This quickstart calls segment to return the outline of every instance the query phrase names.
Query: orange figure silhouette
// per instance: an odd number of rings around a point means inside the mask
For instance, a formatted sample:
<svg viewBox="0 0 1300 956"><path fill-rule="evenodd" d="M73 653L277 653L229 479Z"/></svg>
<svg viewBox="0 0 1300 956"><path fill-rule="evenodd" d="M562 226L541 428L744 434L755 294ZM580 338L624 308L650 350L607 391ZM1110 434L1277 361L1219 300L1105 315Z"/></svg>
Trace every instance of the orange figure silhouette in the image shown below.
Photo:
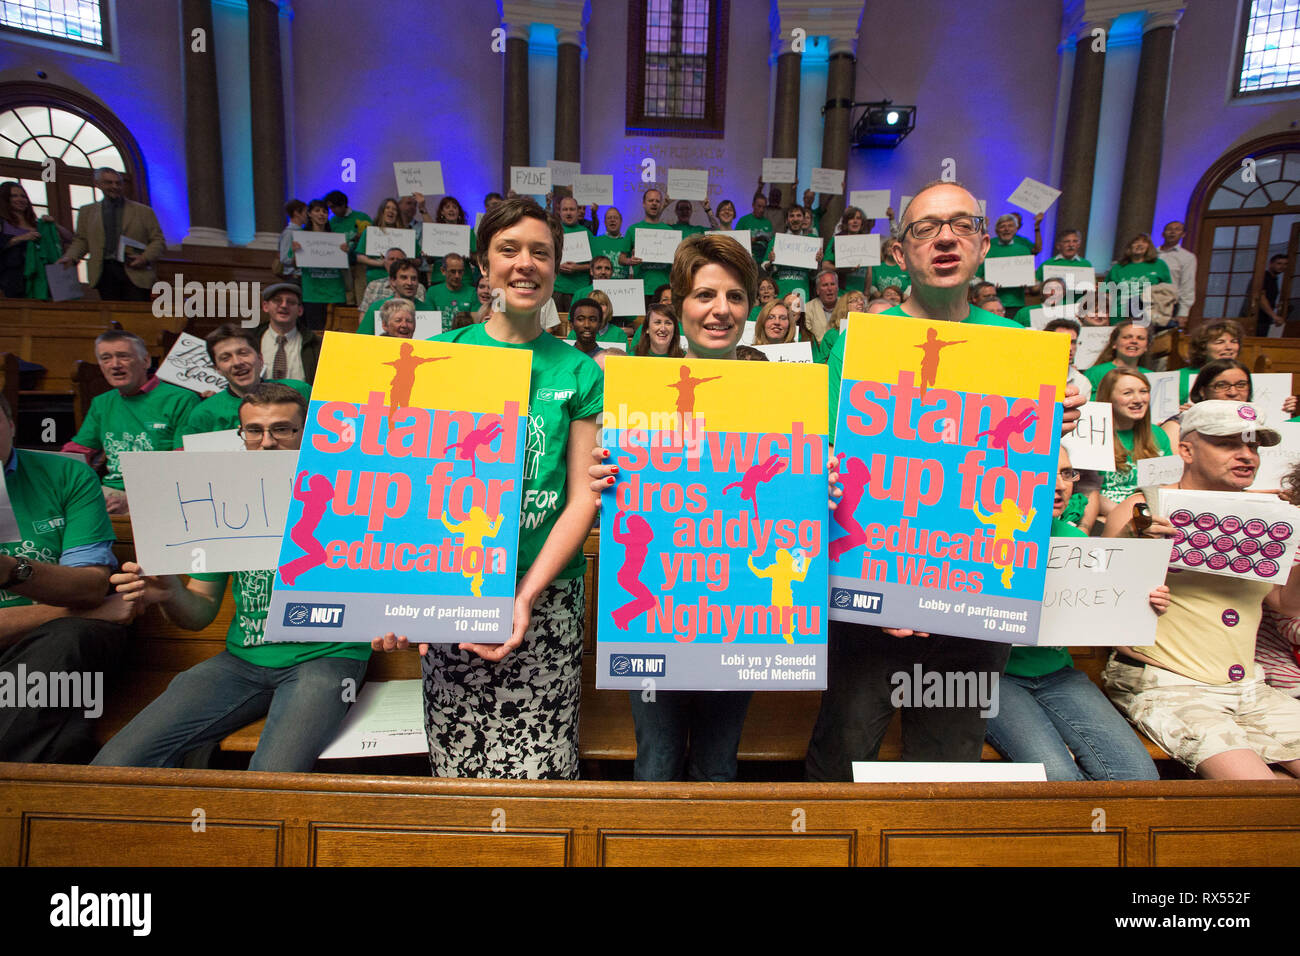
<svg viewBox="0 0 1300 956"><path fill-rule="evenodd" d="M1026 409L1013 416L1008 416L991 429L976 434L976 443L981 437L990 436L989 447L995 450L999 449L1004 451L1004 463L1009 469L1009 458L1008 441L1014 435L1023 435L1027 428L1036 421L1036 411L1032 409Z"/></svg>
<svg viewBox="0 0 1300 956"><path fill-rule="evenodd" d="M503 433L503 428L500 422L495 421L484 428L475 429L469 432L459 441L447 446L447 452L454 448L460 448L456 458L460 460L468 460L471 465L471 474L476 478L476 460L480 447L488 445Z"/></svg>
<svg viewBox="0 0 1300 956"><path fill-rule="evenodd" d="M647 521L638 515L626 516L625 512L619 510L615 515L613 534L614 541L624 546L624 561L616 576L619 585L632 596L632 600L620 607L613 610L611 616L616 626L621 630L627 630L632 620L642 613L654 609L657 604L649 589L640 579L653 537L653 530ZM626 518L626 530L621 530L620 525Z"/></svg>
<svg viewBox="0 0 1300 956"><path fill-rule="evenodd" d="M740 481L734 482L723 487L722 493L726 494L731 488L741 488L740 497L742 501L748 501L752 502L755 520L759 517L756 496L758 483L769 481L785 468L785 461L775 456L770 456L762 462L747 469Z"/></svg>
<svg viewBox="0 0 1300 956"><path fill-rule="evenodd" d="M697 386L717 379L722 376L714 376L703 378L696 378L692 377L688 366L682 365L680 369L680 379L667 387L677 389L678 395L676 409L684 431L688 418L694 414L695 390Z"/></svg>
<svg viewBox="0 0 1300 956"><path fill-rule="evenodd" d="M420 365L450 358L445 356L436 358L421 358L413 355L413 345L409 342L404 342L400 347L400 358L382 363L394 367L395 373L390 386L389 411L388 418L390 425L397 410L402 407L408 406L414 385L416 371Z"/></svg>
<svg viewBox="0 0 1300 956"><path fill-rule="evenodd" d="M941 350L946 347L959 344L965 344L965 340L946 341L938 339L936 330L931 326L927 331L927 337L925 342L915 346L923 351L923 356L920 367L921 373L921 388L927 389L935 384L937 377L937 371Z"/></svg>
<svg viewBox="0 0 1300 956"><path fill-rule="evenodd" d="M302 514L290 531L290 539L306 553L280 567L280 575L285 584L293 586L298 576L307 570L324 563L326 556L325 548L315 539L316 530L335 492L329 480L324 475L311 475L307 489L303 488L303 479L308 473L304 471L299 473L292 495L304 505Z"/></svg>

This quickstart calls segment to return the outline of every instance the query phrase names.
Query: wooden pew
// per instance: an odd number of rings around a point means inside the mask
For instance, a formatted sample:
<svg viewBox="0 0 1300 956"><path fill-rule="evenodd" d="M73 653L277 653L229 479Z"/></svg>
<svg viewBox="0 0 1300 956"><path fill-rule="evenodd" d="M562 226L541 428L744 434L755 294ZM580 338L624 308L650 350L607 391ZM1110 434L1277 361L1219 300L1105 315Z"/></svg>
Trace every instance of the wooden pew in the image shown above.
<svg viewBox="0 0 1300 956"><path fill-rule="evenodd" d="M44 366L46 370L36 394L73 396L75 392L73 377L75 365L78 361L94 359L94 339L110 326L59 326L18 328L0 327L0 352L11 352L23 359Z"/></svg>
<svg viewBox="0 0 1300 956"><path fill-rule="evenodd" d="M153 351L159 344L161 334L166 331L177 333L185 329L186 319L182 316L156 316L151 303L119 302L40 302L32 300L0 300L0 329L11 331L57 327L71 328L81 326L103 330L107 328L118 328L138 334Z"/></svg>
<svg viewBox="0 0 1300 956"><path fill-rule="evenodd" d="M0 392L9 404L10 409L16 418L18 410L20 388L19 369L19 356L11 352L2 352L0 356Z"/></svg>
<svg viewBox="0 0 1300 956"><path fill-rule="evenodd" d="M1271 372L1300 372L1300 338L1274 338L1248 337L1243 340L1238 358L1254 372L1260 373Z"/></svg>

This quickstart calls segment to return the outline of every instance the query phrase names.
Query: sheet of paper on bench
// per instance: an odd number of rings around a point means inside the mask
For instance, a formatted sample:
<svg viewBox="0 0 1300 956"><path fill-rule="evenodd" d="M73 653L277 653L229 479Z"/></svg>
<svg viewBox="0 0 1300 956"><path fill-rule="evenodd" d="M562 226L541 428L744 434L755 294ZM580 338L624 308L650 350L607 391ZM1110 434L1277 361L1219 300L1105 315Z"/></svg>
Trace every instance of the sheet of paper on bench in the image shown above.
<svg viewBox="0 0 1300 956"><path fill-rule="evenodd" d="M1045 213L1061 194L1061 191L1031 178L1025 177L1017 188L1008 198L1008 202L1024 209L1034 214Z"/></svg>
<svg viewBox="0 0 1300 956"><path fill-rule="evenodd" d="M782 265L812 269L817 269L816 254L821 249L821 239L816 237L798 236L779 232L775 237L773 260L777 265Z"/></svg>
<svg viewBox="0 0 1300 956"><path fill-rule="evenodd" d="M852 763L853 783L936 783L961 782L1046 782L1045 769L1043 763L1015 763L1008 761L944 762L892 761L865 761Z"/></svg>
<svg viewBox="0 0 1300 956"><path fill-rule="evenodd" d="M671 263L682 240L682 232L678 230L648 229L637 229L635 235L634 257L639 258L648 263Z"/></svg>
<svg viewBox="0 0 1300 956"><path fill-rule="evenodd" d="M1034 265L1033 256L1010 256L998 258L986 258L984 262L985 279L999 287L1016 287L1031 286L1035 284Z"/></svg>
<svg viewBox="0 0 1300 956"><path fill-rule="evenodd" d="M238 429L228 429L210 432L196 433L183 436L183 451L188 452L245 452L247 448L238 433Z"/></svg>
<svg viewBox="0 0 1300 956"><path fill-rule="evenodd" d="M423 681L418 679L366 682L343 721L335 738L319 756L323 759L333 759L427 753L428 747L423 721Z"/></svg>
<svg viewBox="0 0 1300 956"><path fill-rule="evenodd" d="M849 195L849 205L859 207L867 219L886 218L891 194L891 190L852 190Z"/></svg>
<svg viewBox="0 0 1300 956"><path fill-rule="evenodd" d="M220 392L226 389L228 382L212 365L205 340L189 333L182 332L158 368L156 375L161 380L200 393L207 391Z"/></svg>
<svg viewBox="0 0 1300 956"><path fill-rule="evenodd" d="M617 280L609 279L595 279L593 283L593 290L602 291L610 297L613 316L636 316L643 315L645 311L644 282L640 279Z"/></svg>
<svg viewBox="0 0 1300 956"><path fill-rule="evenodd" d="M365 233L366 246L364 254L374 257L384 257L390 248L401 248L407 258L415 258L415 229L385 228L372 225L366 228Z"/></svg>
<svg viewBox="0 0 1300 956"><path fill-rule="evenodd" d="M587 205L596 204L606 206L613 205L613 193L612 174L580 174L575 177L573 189L575 200L581 205Z"/></svg>
<svg viewBox="0 0 1300 956"><path fill-rule="evenodd" d="M204 571L217 572L276 568L291 492L298 451L260 451L256 454L217 452L128 452L121 455L121 466L132 508L131 520L137 559L147 575L192 573L201 557Z"/></svg>
<svg viewBox="0 0 1300 956"><path fill-rule="evenodd" d="M1151 590L1165 582L1171 547L1167 539L1051 537L1048 556L1042 611L1037 646L1112 646L1118 643L1139 647L1154 644L1157 617L1148 600Z"/></svg>
<svg viewBox="0 0 1300 956"><path fill-rule="evenodd" d="M399 196L420 192L427 197L444 194L445 190L440 161L394 162L393 166Z"/></svg>
<svg viewBox="0 0 1300 956"><path fill-rule="evenodd" d="M422 223L422 254L432 257L442 257L454 252L463 256L469 255L470 237L470 229L468 225L438 223Z"/></svg>
<svg viewBox="0 0 1300 956"><path fill-rule="evenodd" d="M4 478L4 472L0 468L0 542L5 543L16 542L20 541L20 532Z"/></svg>
<svg viewBox="0 0 1300 956"><path fill-rule="evenodd" d="M838 235L833 238L835 262L836 267L851 267L876 266L881 264L881 235L872 233L863 235Z"/></svg>
<svg viewBox="0 0 1300 956"><path fill-rule="evenodd" d="M414 339L429 339L442 333L443 329L442 312L431 310L417 310L415 314L415 327L412 337ZM377 312L376 314L374 331L374 335L383 335L384 331Z"/></svg>
<svg viewBox="0 0 1300 956"><path fill-rule="evenodd" d="M1278 430L1282 437L1281 444L1269 448L1259 447L1260 466L1253 483L1249 486L1251 490L1278 490L1281 486L1281 480L1300 460L1300 423L1283 422L1269 426Z"/></svg>
<svg viewBox="0 0 1300 956"><path fill-rule="evenodd" d="M76 266L68 268L57 262L47 265L45 268L52 301L66 301L83 298L84 293Z"/></svg>
<svg viewBox="0 0 1300 956"><path fill-rule="evenodd" d="M703 201L707 199L709 174L707 169L668 168L667 193L671 200Z"/></svg>
<svg viewBox="0 0 1300 956"><path fill-rule="evenodd" d="M295 265L302 268L349 268L348 255L342 247L345 241L344 234L332 232L312 232L305 230L298 230L294 235L294 241L303 247L294 251Z"/></svg>
<svg viewBox="0 0 1300 956"><path fill-rule="evenodd" d="M1110 402L1089 402L1080 407L1080 417L1074 430L1061 439L1061 446L1068 451L1072 467L1078 469L1113 472L1115 468L1114 454L1113 409Z"/></svg>
<svg viewBox="0 0 1300 956"><path fill-rule="evenodd" d="M578 229L571 232L564 233L564 244L562 252L562 262L582 263L591 261L592 257L590 245L590 233L585 229Z"/></svg>
<svg viewBox="0 0 1300 956"><path fill-rule="evenodd" d="M797 182L797 158L784 158L764 157L762 161L762 182L767 183L785 184Z"/></svg>

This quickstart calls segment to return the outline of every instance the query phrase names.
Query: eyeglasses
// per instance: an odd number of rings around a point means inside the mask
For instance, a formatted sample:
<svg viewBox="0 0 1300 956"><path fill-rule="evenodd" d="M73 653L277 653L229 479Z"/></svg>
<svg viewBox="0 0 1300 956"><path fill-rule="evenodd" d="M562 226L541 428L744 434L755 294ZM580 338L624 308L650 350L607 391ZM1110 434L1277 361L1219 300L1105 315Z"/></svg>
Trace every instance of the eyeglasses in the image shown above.
<svg viewBox="0 0 1300 956"><path fill-rule="evenodd" d="M986 217L964 215L945 220L922 219L910 224L903 229L901 234L904 238L909 234L918 241L925 241L937 237L944 225L948 225L955 237L968 237L976 234L984 228Z"/></svg>
<svg viewBox="0 0 1300 956"><path fill-rule="evenodd" d="M1235 382L1231 383L1221 382L1215 382L1209 386L1209 390L1217 394L1223 394L1240 391L1249 392L1251 387L1249 382Z"/></svg>
<svg viewBox="0 0 1300 956"><path fill-rule="evenodd" d="M262 425L255 425L241 426L238 430L238 434L246 443L261 442L267 430ZM298 427L286 424L275 424L269 429L271 436L277 440L289 439L300 431Z"/></svg>
<svg viewBox="0 0 1300 956"><path fill-rule="evenodd" d="M1073 469L1063 469L1058 471L1058 480L1069 483L1075 482L1079 479L1080 475L1078 471Z"/></svg>

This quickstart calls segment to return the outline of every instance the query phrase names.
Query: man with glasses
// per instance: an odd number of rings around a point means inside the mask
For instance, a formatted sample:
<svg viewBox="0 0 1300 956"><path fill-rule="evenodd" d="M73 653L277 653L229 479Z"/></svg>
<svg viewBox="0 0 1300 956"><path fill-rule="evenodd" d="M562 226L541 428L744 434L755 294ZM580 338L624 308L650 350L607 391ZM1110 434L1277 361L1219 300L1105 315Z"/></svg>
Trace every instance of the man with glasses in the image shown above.
<svg viewBox="0 0 1300 956"><path fill-rule="evenodd" d="M318 362L322 339L303 319L302 292L297 285L290 283L273 283L262 290L264 322L254 331L263 361L271 370L271 377L275 380L291 379L311 383L314 379Z"/></svg>
<svg viewBox="0 0 1300 956"><path fill-rule="evenodd" d="M874 760L894 712L890 675L920 666L929 672L1002 673L1011 646L1007 644L917 632L906 628L884 628L831 620L828 641L828 684L807 754L806 774L813 781L849 781L852 761ZM895 263L911 277L911 293L907 301L884 312L888 315L1021 329L1013 320L994 315L968 302L969 284L991 243L975 197L958 183L934 181L921 188L903 212L899 243L892 249ZM903 759L914 761L979 761L987 724L977 705L969 707L921 707L903 709ZM840 336L829 356L831 438L833 442L846 336ZM1073 387L1067 387L1063 431L1072 430L1082 401Z"/></svg>
<svg viewBox="0 0 1300 956"><path fill-rule="evenodd" d="M363 681L371 648L365 643L263 643L274 569L234 572L235 613L226 634L226 650L178 675L163 694L144 709L99 752L93 763L112 766L176 766L190 750L215 742L265 715L267 719L249 770L307 772L334 735L347 710L346 686L355 691ZM157 603L172 622L188 630L204 630L218 615L229 573L195 574L186 583L178 576L143 577L139 564L128 562L110 579L124 600L139 607ZM280 384L264 383L245 394L239 407L240 433L248 451L299 449L308 403L298 391Z"/></svg>

